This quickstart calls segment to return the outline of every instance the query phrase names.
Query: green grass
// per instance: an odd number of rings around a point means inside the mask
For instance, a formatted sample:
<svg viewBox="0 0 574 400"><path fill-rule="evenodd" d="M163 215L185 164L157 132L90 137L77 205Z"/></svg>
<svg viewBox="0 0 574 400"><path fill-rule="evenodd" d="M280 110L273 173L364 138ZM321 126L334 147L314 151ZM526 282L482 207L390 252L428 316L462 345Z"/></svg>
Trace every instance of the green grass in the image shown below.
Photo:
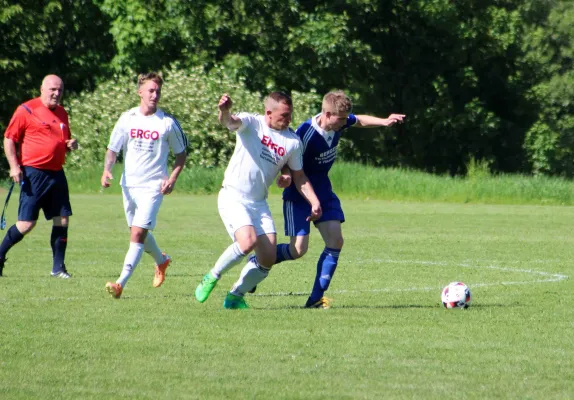
<svg viewBox="0 0 574 400"><path fill-rule="evenodd" d="M240 272L240 265L224 277L207 302L199 305L192 296L196 285L230 241L215 209L216 196L172 195L164 200L156 233L157 241L174 259L163 287L152 289L153 264L146 254L119 300L108 298L103 284L118 277L129 241L119 194L74 195L67 264L74 277L68 281L50 279L49 225L44 221L10 252L4 277L0 279L0 399L99 399L107 397L139 399L268 399L461 399L561 399L574 397L574 288L572 278L574 207L417 203L346 199L345 247L329 294L335 301L331 310L306 310L302 308L313 281L316 260L323 247L317 231L312 232L309 254L302 260L278 265L248 300L250 311L222 310L223 297ZM440 303L440 288L454 280L466 281L473 293L473 305L467 310L444 310ZM269 200L281 233L280 198L275 195ZM8 223L14 223L17 200L10 205Z"/></svg>
<svg viewBox="0 0 574 400"><path fill-rule="evenodd" d="M562 178L541 176L537 177L505 174L491 175L486 171L478 170L465 178L459 177L441 176L410 170L390 168L376 168L359 164L345 163L336 163L332 170L330 176L337 193L343 197L400 201L497 204L564 205L574 205L574 181ZM223 177L224 168L194 168L185 168L178 181L176 189L177 193L202 194L218 193ZM97 193L101 190L99 185L102 168L98 166L89 168L75 169L69 167L66 171L73 193ZM111 189L106 190L112 193L120 193L119 180L121 176L121 165L116 165L114 175L116 179ZM280 190L273 185L270 193L279 194Z"/></svg>

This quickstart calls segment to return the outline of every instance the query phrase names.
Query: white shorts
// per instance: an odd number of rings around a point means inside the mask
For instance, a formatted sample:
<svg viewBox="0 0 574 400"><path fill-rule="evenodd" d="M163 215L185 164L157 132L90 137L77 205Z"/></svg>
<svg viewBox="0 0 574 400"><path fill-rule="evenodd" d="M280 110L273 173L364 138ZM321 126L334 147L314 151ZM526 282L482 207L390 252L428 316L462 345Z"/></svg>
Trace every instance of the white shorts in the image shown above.
<svg viewBox="0 0 574 400"><path fill-rule="evenodd" d="M218 196L218 208L220 216L230 237L235 241L235 232L240 228L244 226L254 226L257 236L265 234L275 234L276 230L270 210L266 200L258 201L251 201L242 199L229 189L221 189Z"/></svg>
<svg viewBox="0 0 574 400"><path fill-rule="evenodd" d="M156 189L137 187L122 187L124 209L127 221L129 227L136 226L149 230L153 230L156 224L157 215L159 211L164 195Z"/></svg>

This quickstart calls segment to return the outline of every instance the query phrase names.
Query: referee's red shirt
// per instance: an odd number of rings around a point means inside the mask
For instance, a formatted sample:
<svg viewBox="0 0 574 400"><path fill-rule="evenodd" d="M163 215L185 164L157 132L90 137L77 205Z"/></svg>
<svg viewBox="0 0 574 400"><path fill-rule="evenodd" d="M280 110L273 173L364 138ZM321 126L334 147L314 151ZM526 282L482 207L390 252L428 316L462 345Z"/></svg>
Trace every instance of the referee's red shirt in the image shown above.
<svg viewBox="0 0 574 400"><path fill-rule="evenodd" d="M20 144L19 161L21 166L29 166L41 169L57 171L62 169L65 162L67 147L65 142L71 138L68 115L64 108L59 105L52 111L41 103L40 98L35 98L19 106L15 112L6 130L4 136Z"/></svg>

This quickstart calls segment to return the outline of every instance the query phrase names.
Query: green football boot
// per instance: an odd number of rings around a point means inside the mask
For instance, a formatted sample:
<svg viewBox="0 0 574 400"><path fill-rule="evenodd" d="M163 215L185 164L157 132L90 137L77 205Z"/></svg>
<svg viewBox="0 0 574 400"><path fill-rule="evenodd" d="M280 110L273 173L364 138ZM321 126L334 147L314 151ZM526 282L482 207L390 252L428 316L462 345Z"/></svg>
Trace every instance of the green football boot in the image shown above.
<svg viewBox="0 0 574 400"><path fill-rule="evenodd" d="M228 293L224 301L224 308L227 309L247 309L249 308L245 301L244 297L242 296L237 296L230 293Z"/></svg>
<svg viewBox="0 0 574 400"><path fill-rule="evenodd" d="M197 300L201 303L205 302L216 285L217 285L218 279L212 276L212 275L209 271L202 279L202 280L195 290L195 296Z"/></svg>

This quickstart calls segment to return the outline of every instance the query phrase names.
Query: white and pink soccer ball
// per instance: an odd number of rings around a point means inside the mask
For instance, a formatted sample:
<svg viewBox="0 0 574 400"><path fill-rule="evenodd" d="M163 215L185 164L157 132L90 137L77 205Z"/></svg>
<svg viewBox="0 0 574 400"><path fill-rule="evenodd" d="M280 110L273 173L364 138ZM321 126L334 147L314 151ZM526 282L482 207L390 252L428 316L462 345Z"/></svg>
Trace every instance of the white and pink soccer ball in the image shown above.
<svg viewBox="0 0 574 400"><path fill-rule="evenodd" d="M459 282L450 282L442 291L441 298L443 306L448 309L453 309L457 308L464 309L468 308L471 304L472 300L472 296L470 291L466 284Z"/></svg>

